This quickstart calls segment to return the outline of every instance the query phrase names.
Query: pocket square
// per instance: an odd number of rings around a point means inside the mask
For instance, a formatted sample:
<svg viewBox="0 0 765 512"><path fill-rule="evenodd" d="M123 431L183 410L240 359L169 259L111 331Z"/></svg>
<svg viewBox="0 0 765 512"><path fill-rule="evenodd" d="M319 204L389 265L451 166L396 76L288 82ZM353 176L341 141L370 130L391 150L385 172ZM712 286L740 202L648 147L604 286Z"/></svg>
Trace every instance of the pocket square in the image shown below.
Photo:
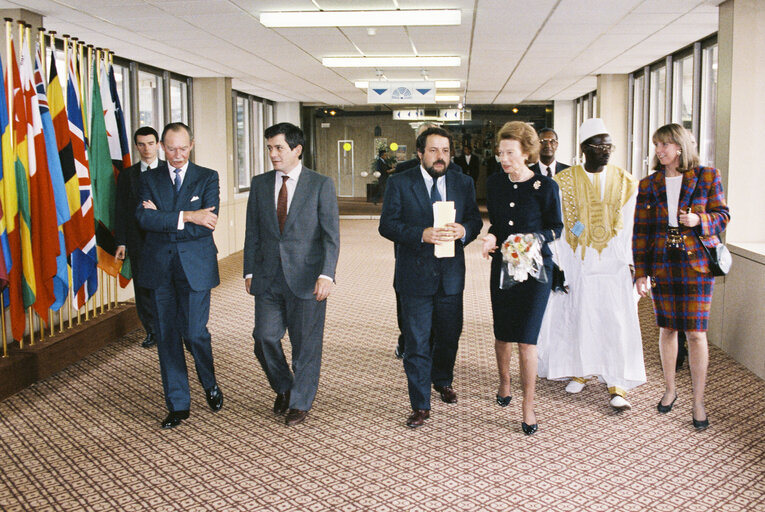
<svg viewBox="0 0 765 512"><path fill-rule="evenodd" d="M199 196L193 196L190 201L192 202L198 200L199 200Z"/></svg>

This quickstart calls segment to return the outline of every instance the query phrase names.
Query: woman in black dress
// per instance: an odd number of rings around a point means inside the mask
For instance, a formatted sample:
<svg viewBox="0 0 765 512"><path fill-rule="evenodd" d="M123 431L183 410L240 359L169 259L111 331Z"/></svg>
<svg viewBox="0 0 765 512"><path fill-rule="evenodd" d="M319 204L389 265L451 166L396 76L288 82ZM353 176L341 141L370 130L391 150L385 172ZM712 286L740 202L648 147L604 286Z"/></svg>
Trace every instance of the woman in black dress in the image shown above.
<svg viewBox="0 0 765 512"><path fill-rule="evenodd" d="M483 244L483 255L487 258L491 257L491 274L490 285L495 341L495 349L500 381L495 401L502 407L510 403L510 364L512 349L511 343L518 343L521 380L523 395L523 432L530 436L538 429L534 408L535 383L537 374L537 339L551 288L552 255L547 243L559 237L562 229L561 213L558 186L551 178L533 173L527 165L536 160L540 146L537 134L531 126L523 122L509 122L504 125L497 135L500 161L504 172L491 175L487 182L487 204L491 226ZM502 255L498 248L510 234L537 233L544 241L542 252L547 281L543 283L532 277L507 289L500 289Z"/></svg>

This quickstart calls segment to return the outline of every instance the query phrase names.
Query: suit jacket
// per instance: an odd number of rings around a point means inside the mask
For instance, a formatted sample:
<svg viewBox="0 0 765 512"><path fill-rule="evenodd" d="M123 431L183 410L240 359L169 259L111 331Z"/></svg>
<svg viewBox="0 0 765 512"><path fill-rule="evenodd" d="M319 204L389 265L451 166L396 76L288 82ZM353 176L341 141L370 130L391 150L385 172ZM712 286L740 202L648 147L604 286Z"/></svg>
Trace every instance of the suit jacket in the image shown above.
<svg viewBox="0 0 765 512"><path fill-rule="evenodd" d="M274 193L275 189L276 170L253 177L248 200L244 252L244 275L252 275L250 293L257 296L265 292L276 274L280 261L288 287L298 298L312 299L316 281L321 274L334 279L339 252L339 214L334 184L330 178L303 167L295 189L282 234L279 229Z"/></svg>
<svg viewBox="0 0 765 512"><path fill-rule="evenodd" d="M465 155L460 155L454 159L454 163L459 166L468 174L472 177L474 181L477 181L480 173L480 159L475 154L471 154L470 163L466 161Z"/></svg>
<svg viewBox="0 0 765 512"><path fill-rule="evenodd" d="M151 200L158 210L144 209L140 203L136 210L137 223L146 233L141 259L141 264L136 280L139 286L154 289L166 284L170 277L173 251L177 251L185 275L191 288L197 292L212 289L220 283L217 259L217 250L213 237L213 230L186 221L182 230L177 229L180 212L197 210L213 206L213 213L219 214L219 177L217 171L189 163L181 188L176 199L173 186L166 163L141 173L139 201Z"/></svg>
<svg viewBox="0 0 765 512"><path fill-rule="evenodd" d="M683 174L678 211L687 211L690 206L693 213L698 214L701 220L700 225L693 228L680 226L685 249L688 253L689 262L694 270L703 273L709 273L708 258L693 231L699 233L706 247L712 248L720 243L718 236L725 228L730 218L729 212L724 196L719 172L715 168L698 167ZM666 257L666 229L668 225L668 210L664 170L659 170L640 181L636 206L633 233L633 254L636 277L653 276L664 276L671 264Z"/></svg>
<svg viewBox="0 0 765 512"><path fill-rule="evenodd" d="M459 172L447 168L446 177L446 200L455 202L456 221L465 227L465 242L455 241L455 257L438 259L434 254L434 245L422 242L423 230L433 225L433 212L430 197L419 167L391 176L386 191L379 227L380 234L396 244L396 255L394 287L398 293L410 295L432 295L436 293L441 282L445 293L451 295L459 293L464 289L465 267L463 247L476 238L482 227L482 222L476 202L474 184L471 178Z"/></svg>
<svg viewBox="0 0 765 512"><path fill-rule="evenodd" d="M139 162L119 172L117 183L115 213L115 241L117 245L125 245L127 249L127 255L135 268L139 266L139 260L145 237L145 232L139 227L136 217L136 210L139 204L141 165L141 160ZM165 160L158 160L158 167L165 164Z"/></svg>
<svg viewBox="0 0 765 512"><path fill-rule="evenodd" d="M387 171L391 169L391 166L386 163L385 161L378 157L375 162L375 170L380 173L380 177L378 179L380 184L384 184L386 181L389 175Z"/></svg>
<svg viewBox="0 0 765 512"><path fill-rule="evenodd" d="M556 161L555 175L556 174L570 167L570 165L566 164ZM540 161L528 167L534 172L541 175Z"/></svg>

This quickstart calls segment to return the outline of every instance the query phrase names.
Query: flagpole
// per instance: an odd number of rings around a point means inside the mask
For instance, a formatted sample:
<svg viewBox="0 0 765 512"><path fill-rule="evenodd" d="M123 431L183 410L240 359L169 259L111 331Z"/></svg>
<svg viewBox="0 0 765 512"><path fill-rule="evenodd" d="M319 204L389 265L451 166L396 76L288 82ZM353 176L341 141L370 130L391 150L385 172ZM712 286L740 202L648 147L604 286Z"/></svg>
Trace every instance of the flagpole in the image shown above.
<svg viewBox="0 0 765 512"><path fill-rule="evenodd" d="M34 335L34 316L31 306L27 308L27 315L29 319L29 327L30 345L34 345L35 344Z"/></svg>
<svg viewBox="0 0 765 512"><path fill-rule="evenodd" d="M6 93L7 97L7 104L9 115L9 130L12 148L15 148L15 131L13 128L13 73L9 71L6 73L7 79L7 83L8 89ZM10 70L12 57L12 49L11 45L12 37L12 26L13 18L4 18L6 25L6 65Z"/></svg>
<svg viewBox="0 0 765 512"><path fill-rule="evenodd" d="M68 80L69 58L69 37L68 33L63 35L64 57L65 67L64 72L64 76L65 80L63 82L62 90L64 105L66 108L68 100Z"/></svg>
<svg viewBox="0 0 765 512"><path fill-rule="evenodd" d="M8 358L7 347L7 340L6 327L5 312L4 299L0 294L0 320L2 331L2 347L3 353L2 358Z"/></svg>
<svg viewBox="0 0 765 512"><path fill-rule="evenodd" d="M49 313L49 317L50 337L53 337L55 332L54 331L53 311L49 309L48 312Z"/></svg>
<svg viewBox="0 0 765 512"><path fill-rule="evenodd" d="M41 52L41 61L43 80L43 87L47 92L47 83L45 79L47 76L47 61L46 57L47 49L45 35L45 31L44 27L38 27L38 36Z"/></svg>

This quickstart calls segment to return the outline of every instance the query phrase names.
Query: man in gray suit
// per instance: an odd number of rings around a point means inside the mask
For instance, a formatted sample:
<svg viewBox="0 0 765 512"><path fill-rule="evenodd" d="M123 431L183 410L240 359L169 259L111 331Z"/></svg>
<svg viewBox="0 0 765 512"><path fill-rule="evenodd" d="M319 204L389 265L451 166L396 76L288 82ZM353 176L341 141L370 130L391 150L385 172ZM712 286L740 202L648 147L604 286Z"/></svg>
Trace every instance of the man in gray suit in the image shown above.
<svg viewBox="0 0 765 512"><path fill-rule="evenodd" d="M254 352L264 371L272 388L277 394L273 408L275 414L286 414L285 425L292 426L304 421L312 405L318 386L327 298L333 287L339 251L339 218L336 194L332 180L302 166L301 161L305 139L301 129L289 123L280 123L266 129L267 148L274 170L252 178L248 202L244 254L244 272L246 291L255 296ZM286 360L281 343L285 330L289 332L292 349L292 372Z"/></svg>

